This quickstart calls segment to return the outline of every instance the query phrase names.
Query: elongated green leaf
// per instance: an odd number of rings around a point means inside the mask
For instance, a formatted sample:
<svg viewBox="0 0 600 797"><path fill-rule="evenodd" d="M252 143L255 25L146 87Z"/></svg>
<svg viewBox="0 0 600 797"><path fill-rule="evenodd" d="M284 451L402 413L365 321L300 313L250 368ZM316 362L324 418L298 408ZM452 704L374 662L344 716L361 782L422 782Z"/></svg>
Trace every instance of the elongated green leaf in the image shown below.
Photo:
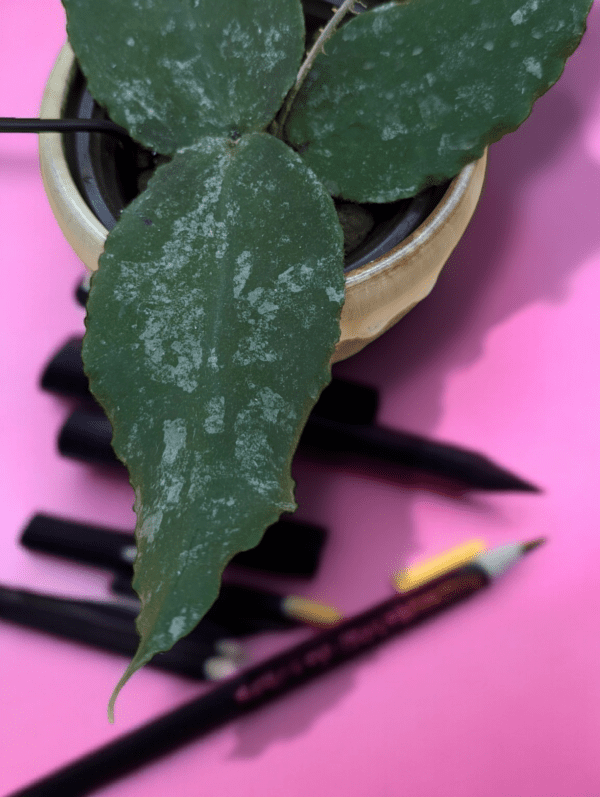
<svg viewBox="0 0 600 797"><path fill-rule="evenodd" d="M428 185L453 177L465 164L482 155L485 146L516 128L530 113L532 103L560 77L566 58L573 52L583 32L591 0L410 0L402 3L389 3L357 16L337 31L324 49L297 98L287 124L286 136L332 193L356 201L386 202L415 194Z"/></svg>
<svg viewBox="0 0 600 797"><path fill-rule="evenodd" d="M107 107L112 119L126 128L135 139L163 154L171 154L179 147L190 145L204 136L229 135L264 129L273 117L294 80L303 51L304 25L300 0L278 0L274 3L253 0L63 0L68 22L68 35L95 99Z"/></svg>
<svg viewBox="0 0 600 797"><path fill-rule="evenodd" d="M90 292L83 354L90 385L114 425L114 449L128 467L136 495L138 557L134 582L143 604L138 623L141 645L119 686L158 651L165 650L194 627L217 597L222 569L234 554L257 545L265 528L283 512L294 508L291 458L310 409L330 377L329 362L339 335L339 318L344 294L342 233L331 198L291 148L269 135L254 133L236 142L208 137L158 169L146 192L128 206L109 238Z"/></svg>

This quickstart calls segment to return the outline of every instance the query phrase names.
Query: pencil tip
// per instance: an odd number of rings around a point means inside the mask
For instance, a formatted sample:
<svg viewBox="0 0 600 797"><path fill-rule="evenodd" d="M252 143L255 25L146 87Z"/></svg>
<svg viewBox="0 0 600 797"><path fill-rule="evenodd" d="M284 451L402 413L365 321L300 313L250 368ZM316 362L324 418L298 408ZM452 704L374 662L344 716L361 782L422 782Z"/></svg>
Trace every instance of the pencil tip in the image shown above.
<svg viewBox="0 0 600 797"><path fill-rule="evenodd" d="M498 475L498 479L496 489L500 490L536 493L541 493L543 489L511 473L506 471L503 473Z"/></svg>
<svg viewBox="0 0 600 797"><path fill-rule="evenodd" d="M476 461L471 462L469 470L464 472L463 481L476 489L483 489L495 491L514 491L536 493L541 493L542 489L536 485L522 478L516 474L499 466L487 457L480 458Z"/></svg>
<svg viewBox="0 0 600 797"><path fill-rule="evenodd" d="M523 543L522 548L523 553L527 553L543 544L547 542L547 538L542 537Z"/></svg>
<svg viewBox="0 0 600 797"><path fill-rule="evenodd" d="M523 486L521 489L524 491L535 493L542 493L543 489L539 487L538 486L527 482L523 482Z"/></svg>

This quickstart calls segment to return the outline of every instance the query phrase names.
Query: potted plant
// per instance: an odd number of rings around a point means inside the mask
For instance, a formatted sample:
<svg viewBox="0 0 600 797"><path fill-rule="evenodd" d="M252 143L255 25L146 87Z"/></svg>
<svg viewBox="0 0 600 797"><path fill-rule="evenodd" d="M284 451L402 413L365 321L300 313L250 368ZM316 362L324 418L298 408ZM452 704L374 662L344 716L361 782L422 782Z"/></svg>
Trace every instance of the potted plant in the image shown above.
<svg viewBox="0 0 600 797"><path fill-rule="evenodd" d="M359 351L395 323L431 291L443 266L462 235L474 211L483 186L487 157L487 148L480 159L466 165L454 179L427 189L412 197L389 203L361 205L334 200L344 229L344 248L345 298L340 321L341 333L331 362L344 359ZM44 185L57 220L69 242L91 272L96 270L107 236L125 206L146 187L149 174L163 158L130 139L80 131L61 137L40 135L40 163ZM42 118L54 119L61 116L86 120L106 119L106 112L91 96L68 40L60 52L46 86L41 111ZM332 4L324 0L303 0L307 33L331 17ZM353 231L356 221L361 224L366 216L367 240Z"/></svg>
<svg viewBox="0 0 600 797"><path fill-rule="evenodd" d="M340 317L360 326L361 308L349 306L353 275L344 279L344 240L335 202L376 205L412 198L428 187L452 181L440 204L448 209L425 225L440 266L449 252L430 233L445 225L456 244L481 189L485 147L524 122L534 101L556 81L583 33L590 0L411 0L378 4L343 0L306 50L301 0L225 0L217 5L204 0L65 0L69 39L92 96L146 150L164 157L145 188L123 211L107 238L90 287L83 358L91 389L113 423L115 451L128 467L135 494L137 555L134 584L143 605L138 620L141 644L111 699L136 669L191 631L217 597L222 569L237 552L254 546L281 512L294 510L291 458L308 414L328 380L340 333ZM377 312L337 358L351 354L407 310L386 297L386 286L395 293L387 254L369 275L386 313ZM467 207L453 228L451 195L462 182ZM428 292L436 276L426 275L412 295L412 305ZM359 267L353 277L369 297L368 281ZM403 247L418 248L420 227Z"/></svg>

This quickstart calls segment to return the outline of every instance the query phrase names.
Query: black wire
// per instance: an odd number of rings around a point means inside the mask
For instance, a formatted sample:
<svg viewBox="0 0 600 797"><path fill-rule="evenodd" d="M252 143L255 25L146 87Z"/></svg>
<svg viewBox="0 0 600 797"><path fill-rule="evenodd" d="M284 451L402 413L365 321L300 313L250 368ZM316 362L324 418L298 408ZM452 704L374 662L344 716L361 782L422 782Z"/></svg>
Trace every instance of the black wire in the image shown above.
<svg viewBox="0 0 600 797"><path fill-rule="evenodd" d="M28 132L34 133L53 132L101 132L121 136L129 136L128 132L120 126L109 120L97 119L55 119L21 118L0 117L0 133L5 132L23 133Z"/></svg>

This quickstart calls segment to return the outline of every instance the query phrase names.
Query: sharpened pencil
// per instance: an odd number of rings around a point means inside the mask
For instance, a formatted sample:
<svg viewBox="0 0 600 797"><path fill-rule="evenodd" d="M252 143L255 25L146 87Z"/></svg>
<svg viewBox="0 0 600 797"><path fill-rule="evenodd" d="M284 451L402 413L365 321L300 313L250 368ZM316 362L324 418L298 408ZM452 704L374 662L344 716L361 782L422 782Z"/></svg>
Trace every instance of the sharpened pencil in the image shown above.
<svg viewBox="0 0 600 797"><path fill-rule="evenodd" d="M300 446L331 452L356 454L452 480L473 489L496 491L516 491L539 492L539 488L495 463L487 457L477 452L417 435L388 429L374 425L378 404L377 391L370 387L334 378L324 390L310 415L300 440ZM99 464L120 464L111 448L112 430L109 421L99 414L82 410L74 412L60 431L59 449L64 455ZM41 384L46 390L93 400L88 388L81 359L81 338L74 337L68 340L49 362L41 378Z"/></svg>
<svg viewBox="0 0 600 797"><path fill-rule="evenodd" d="M508 545L478 555L470 563L410 592L396 596L287 651L243 672L210 692L144 725L14 793L8 797L80 797L176 749L190 740L195 739L307 683L366 652L392 637L417 625L438 612L471 596L490 583L545 540L540 539Z"/></svg>
<svg viewBox="0 0 600 797"><path fill-rule="evenodd" d="M447 443L404 432L400 432L372 425L346 425L330 419L314 417L310 420L302 434L299 444L323 451L354 454L448 479L465 485L472 489L492 491L516 491L539 492L539 488L495 463L485 455Z"/></svg>
<svg viewBox="0 0 600 797"><path fill-rule="evenodd" d="M398 432L371 425L341 423L311 415L301 436L299 445L323 451L354 454L449 479L471 489L491 491L516 491L539 492L539 488L497 465L484 455L445 443L402 432ZM123 467L111 448L112 428L108 419L101 413L78 409L71 414L60 431L58 449L63 455L94 464Z"/></svg>

